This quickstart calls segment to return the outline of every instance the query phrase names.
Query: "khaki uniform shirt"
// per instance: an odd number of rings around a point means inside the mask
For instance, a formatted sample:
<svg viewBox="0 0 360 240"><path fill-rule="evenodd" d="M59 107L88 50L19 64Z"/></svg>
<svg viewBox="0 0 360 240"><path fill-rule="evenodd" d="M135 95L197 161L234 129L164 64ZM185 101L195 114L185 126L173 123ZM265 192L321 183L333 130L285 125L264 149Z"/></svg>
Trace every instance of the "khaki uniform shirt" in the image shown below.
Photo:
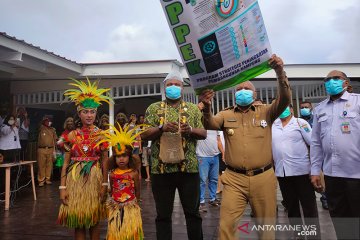
<svg viewBox="0 0 360 240"><path fill-rule="evenodd" d="M38 141L38 147L54 147L56 142L57 136L54 128L50 127L47 127L43 125L41 125L39 130Z"/></svg>
<svg viewBox="0 0 360 240"><path fill-rule="evenodd" d="M290 103L291 93L287 78L279 79L278 95L277 99L272 104L268 105L251 106L247 112L241 112L238 107L232 107L219 112L215 117L210 113L203 113L203 124L206 129L217 130L221 130L224 132L225 144L225 159L227 164L234 168L240 168L249 170L261 168L272 162L272 150L271 139L272 141L271 128L272 124Z"/></svg>

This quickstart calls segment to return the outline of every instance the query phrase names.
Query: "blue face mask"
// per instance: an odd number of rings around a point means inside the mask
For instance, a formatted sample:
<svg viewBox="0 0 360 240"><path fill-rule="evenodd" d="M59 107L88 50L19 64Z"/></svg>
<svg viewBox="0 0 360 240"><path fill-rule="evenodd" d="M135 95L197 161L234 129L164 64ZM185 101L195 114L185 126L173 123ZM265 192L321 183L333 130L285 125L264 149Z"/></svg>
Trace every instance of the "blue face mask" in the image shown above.
<svg viewBox="0 0 360 240"><path fill-rule="evenodd" d="M291 107L287 107L279 117L279 118L283 119L288 117L288 115L289 117L291 113L290 108Z"/></svg>
<svg viewBox="0 0 360 240"><path fill-rule="evenodd" d="M302 108L300 111L301 116L306 117L310 116L311 114L311 110L308 108Z"/></svg>
<svg viewBox="0 0 360 240"><path fill-rule="evenodd" d="M251 90L242 89L242 90L236 92L235 94L236 104L240 106L247 106L251 104L254 101L253 96L253 91Z"/></svg>
<svg viewBox="0 0 360 240"><path fill-rule="evenodd" d="M170 99L175 100L179 99L181 96L181 92L182 88L178 86L173 85L171 86L166 87L165 91L166 97Z"/></svg>
<svg viewBox="0 0 360 240"><path fill-rule="evenodd" d="M344 80L336 79L331 79L325 82L325 84L326 92L330 95L335 95L339 94L344 90L343 86Z"/></svg>

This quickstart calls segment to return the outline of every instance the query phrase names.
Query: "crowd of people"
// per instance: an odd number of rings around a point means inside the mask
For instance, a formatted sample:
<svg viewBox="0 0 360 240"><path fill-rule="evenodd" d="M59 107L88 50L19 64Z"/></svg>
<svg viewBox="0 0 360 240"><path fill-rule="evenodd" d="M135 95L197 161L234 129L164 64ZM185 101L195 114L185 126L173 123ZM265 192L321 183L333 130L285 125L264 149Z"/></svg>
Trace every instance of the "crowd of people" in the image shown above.
<svg viewBox="0 0 360 240"><path fill-rule="evenodd" d="M99 221L108 218L108 230L107 239L143 239L140 199L141 164L146 168L146 181L150 182L156 207L156 235L159 240L172 240L172 216L175 193L178 192L185 216L188 239L203 239L201 212L206 212L208 207L220 207L219 239L230 240L239 238L237 229L248 203L258 225L275 225L277 214L277 185L280 189L290 224L315 226L316 233L312 238L321 239L321 234L315 192L321 193L321 201L324 209L329 209L338 239L356 237L360 216L360 161L360 94L349 93L350 80L345 73L334 70L327 75L324 82L329 97L314 108L310 102L302 102L299 109L300 118L295 117L291 99L291 88L281 59L274 54L268 64L276 73L278 85L277 97L269 104L264 104L257 98L255 86L249 81L236 85L235 106L224 109L214 115L211 107L214 96L214 90L204 90L201 94L197 105L183 100L183 78L179 72L173 71L164 79L165 100L151 104L144 115L137 116L118 113L115 117L115 126L109 125L109 116L103 114L97 122L97 109L101 102L113 101L104 94L107 90L78 80L76 84L82 91L69 90L64 93L76 104L78 116L66 119L63 134L58 138L49 118L43 118L38 137L38 185L51 184L51 174L55 148L60 148L64 155L64 160L61 173L60 195L61 203L58 219L59 224L75 229L75 239L85 239L87 229L92 239L99 239ZM18 116L8 116L2 121L0 145L3 154L11 154L21 148L21 143L27 140L29 122L25 109L20 111ZM260 239L275 239L275 229L266 229L258 232ZM346 217L355 221L345 221ZM208 183L208 199L206 193ZM221 200L217 197L221 192Z"/></svg>

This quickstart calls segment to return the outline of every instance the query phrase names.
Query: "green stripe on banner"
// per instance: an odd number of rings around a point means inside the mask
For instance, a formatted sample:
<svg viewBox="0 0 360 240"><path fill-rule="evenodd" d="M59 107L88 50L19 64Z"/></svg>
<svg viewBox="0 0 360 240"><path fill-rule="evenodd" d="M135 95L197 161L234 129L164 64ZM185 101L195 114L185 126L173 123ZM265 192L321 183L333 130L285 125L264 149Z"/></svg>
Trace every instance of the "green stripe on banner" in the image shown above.
<svg viewBox="0 0 360 240"><path fill-rule="evenodd" d="M241 83L252 79L272 69L270 67L267 61L263 63L246 71L240 73L234 77L223 82L213 85L208 86L203 88L195 89L195 94L200 95L203 90L207 89L211 89L215 91L218 91L226 89L237 85Z"/></svg>

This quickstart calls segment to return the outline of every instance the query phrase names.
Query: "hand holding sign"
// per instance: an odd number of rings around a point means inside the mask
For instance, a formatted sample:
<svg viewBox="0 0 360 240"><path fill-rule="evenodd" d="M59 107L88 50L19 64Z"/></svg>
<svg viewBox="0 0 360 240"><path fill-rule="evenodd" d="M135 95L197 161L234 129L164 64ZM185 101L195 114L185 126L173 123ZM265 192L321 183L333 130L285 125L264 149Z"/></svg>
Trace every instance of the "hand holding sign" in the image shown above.
<svg viewBox="0 0 360 240"><path fill-rule="evenodd" d="M211 107L212 100L214 97L215 93L214 91L210 89L207 89L203 91L199 97L199 101L203 103L204 105L204 112L209 112Z"/></svg>
<svg viewBox="0 0 360 240"><path fill-rule="evenodd" d="M269 63L269 66L273 69L274 69L277 74L278 75L282 74L284 70L283 69L284 64L282 59L275 54L273 54L270 59L268 63Z"/></svg>

